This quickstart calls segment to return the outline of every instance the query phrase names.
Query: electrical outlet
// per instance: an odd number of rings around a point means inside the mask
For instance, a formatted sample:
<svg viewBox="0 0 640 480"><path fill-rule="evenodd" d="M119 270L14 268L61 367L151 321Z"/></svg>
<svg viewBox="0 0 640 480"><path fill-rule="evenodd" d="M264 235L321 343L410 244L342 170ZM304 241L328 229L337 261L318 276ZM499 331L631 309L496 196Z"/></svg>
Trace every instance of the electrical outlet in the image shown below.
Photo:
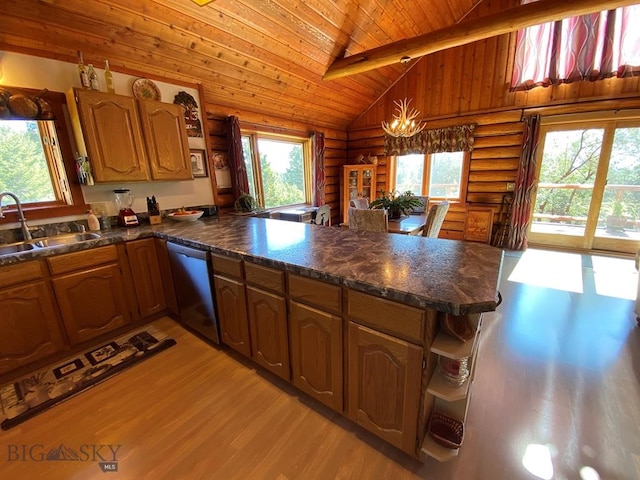
<svg viewBox="0 0 640 480"><path fill-rule="evenodd" d="M507 191L514 191L515 189L515 182L507 182L506 187Z"/></svg>

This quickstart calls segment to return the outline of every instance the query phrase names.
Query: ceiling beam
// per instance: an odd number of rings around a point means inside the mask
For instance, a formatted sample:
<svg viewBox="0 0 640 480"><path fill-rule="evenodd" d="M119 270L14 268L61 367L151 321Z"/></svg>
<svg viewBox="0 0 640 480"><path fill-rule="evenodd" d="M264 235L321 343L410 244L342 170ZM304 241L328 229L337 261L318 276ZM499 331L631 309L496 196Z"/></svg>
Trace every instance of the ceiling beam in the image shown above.
<svg viewBox="0 0 640 480"><path fill-rule="evenodd" d="M368 71L392 64L400 63L403 57L417 58L425 55L507 33L531 26L561 19L640 3L640 0L539 0L539 1L515 7L496 14L468 21L412 38L399 41L334 61L325 74L322 80L332 80Z"/></svg>

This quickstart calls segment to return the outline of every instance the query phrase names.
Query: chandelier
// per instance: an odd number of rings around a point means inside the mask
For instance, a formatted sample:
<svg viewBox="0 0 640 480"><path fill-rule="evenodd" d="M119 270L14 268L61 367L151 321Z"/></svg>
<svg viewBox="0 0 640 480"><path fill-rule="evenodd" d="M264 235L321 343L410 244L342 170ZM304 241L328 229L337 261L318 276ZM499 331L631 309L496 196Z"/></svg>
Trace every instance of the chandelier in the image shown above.
<svg viewBox="0 0 640 480"><path fill-rule="evenodd" d="M409 104L412 102L406 98L403 100L393 102L397 107L391 123L384 121L382 123L382 129L389 135L395 137L410 137L422 131L427 126L423 121L416 124L415 120L420 114L418 110L414 109L409 110Z"/></svg>
<svg viewBox="0 0 640 480"><path fill-rule="evenodd" d="M395 137L410 137L422 131L427 125L423 122L416 123L415 119L420 115L419 110L413 109L409 110L409 105L412 101L405 97L404 100L394 101L397 113L393 115L393 120L389 123L385 121L382 122L382 129L389 135ZM404 56L400 59L400 63L405 67L405 72L403 76L405 79L405 91L406 89L406 76L408 69L408 65L411 60L410 56Z"/></svg>

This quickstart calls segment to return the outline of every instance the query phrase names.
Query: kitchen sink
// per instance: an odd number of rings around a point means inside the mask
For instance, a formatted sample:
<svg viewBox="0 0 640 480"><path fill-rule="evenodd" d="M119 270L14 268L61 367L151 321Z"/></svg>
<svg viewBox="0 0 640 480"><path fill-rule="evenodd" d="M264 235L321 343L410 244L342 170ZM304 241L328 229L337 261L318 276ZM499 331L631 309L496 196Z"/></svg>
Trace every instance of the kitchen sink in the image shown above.
<svg viewBox="0 0 640 480"><path fill-rule="evenodd" d="M7 255L19 253L21 252L33 250L36 247L30 243L20 242L17 243L0 245L0 255Z"/></svg>
<svg viewBox="0 0 640 480"><path fill-rule="evenodd" d="M37 247L43 248L69 245L85 241L97 239L101 237L99 233L83 232L81 233L75 233L65 234L42 238L37 240L35 243Z"/></svg>
<svg viewBox="0 0 640 480"><path fill-rule="evenodd" d="M27 242L16 242L16 243L0 245L0 256L15 254L22 252L40 249L70 245L100 238L102 236L98 233L86 232L76 233L63 234L54 236L35 239Z"/></svg>

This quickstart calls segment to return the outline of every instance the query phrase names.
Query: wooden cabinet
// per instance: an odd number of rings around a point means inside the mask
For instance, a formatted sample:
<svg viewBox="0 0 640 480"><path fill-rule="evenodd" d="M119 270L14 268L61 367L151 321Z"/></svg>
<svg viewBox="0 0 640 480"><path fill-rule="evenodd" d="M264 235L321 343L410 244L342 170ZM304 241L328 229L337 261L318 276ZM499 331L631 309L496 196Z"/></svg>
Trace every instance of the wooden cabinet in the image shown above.
<svg viewBox="0 0 640 480"><path fill-rule="evenodd" d="M290 309L289 328L291 348L292 383L298 388L319 401L339 412L343 411L343 383L342 364L343 360L342 331L342 318L292 300Z"/></svg>
<svg viewBox="0 0 640 480"><path fill-rule="evenodd" d="M251 359L251 349L247 304L243 274L242 260L213 254L212 259L214 281L219 323L221 334L221 341L225 344Z"/></svg>
<svg viewBox="0 0 640 480"><path fill-rule="evenodd" d="M137 100L131 97L81 89L72 89L68 95L68 104L80 154L89 156L93 171L94 180L99 183L104 182L163 180L187 180L192 178L188 141L182 106L147 100Z"/></svg>
<svg viewBox="0 0 640 480"><path fill-rule="evenodd" d="M349 321L348 330L348 362L349 388L348 415L352 420L393 445L412 455L416 454L417 430L417 423L419 407L423 348L405 341Z"/></svg>
<svg viewBox="0 0 640 480"><path fill-rule="evenodd" d="M38 260L25 263L0 268L0 333L0 375L43 358L67 348L66 341L60 327L58 313L50 287L43 279L41 270L42 264Z"/></svg>
<svg viewBox="0 0 640 480"><path fill-rule="evenodd" d="M343 408L343 350L342 290L341 286L294 274L289 274L288 291L290 296L289 323L292 375L292 383L301 390L342 414Z"/></svg>
<svg viewBox="0 0 640 480"><path fill-rule="evenodd" d="M347 165L343 166L343 180L342 193L343 215L343 220L347 221L348 216L347 213L350 199L365 198L371 201L376 197L376 166L372 164L365 164L363 165Z"/></svg>
<svg viewBox="0 0 640 480"><path fill-rule="evenodd" d="M287 326L287 311L284 297L252 287L247 287L247 301L249 317L251 342L252 358L259 364L268 370L286 380L290 380L289 357Z"/></svg>
<svg viewBox="0 0 640 480"><path fill-rule="evenodd" d="M125 245L139 312L141 317L145 318L155 314L163 312L167 307L155 242L153 238L150 238L128 242Z"/></svg>
<svg viewBox="0 0 640 480"><path fill-rule="evenodd" d="M144 181L149 179L147 155L135 98L88 90L74 89L68 103L71 117L74 123L74 129L81 154L86 154L82 151L86 146L86 152L90 159L95 182L134 181Z"/></svg>
<svg viewBox="0 0 640 480"><path fill-rule="evenodd" d="M138 104L146 144L151 176L152 180L192 180L192 174L187 134L183 107L180 105L148 100L139 100Z"/></svg>
<svg viewBox="0 0 640 480"><path fill-rule="evenodd" d="M270 268L246 262L245 267L245 277L247 285L247 308L249 321L252 359L268 370L286 380L290 380L290 374L286 301L284 296L285 290L284 272Z"/></svg>
<svg viewBox="0 0 640 480"><path fill-rule="evenodd" d="M80 343L128 324L131 319L116 247L112 245L48 258L49 268L53 276L52 281L65 329L72 345Z"/></svg>
<svg viewBox="0 0 640 480"><path fill-rule="evenodd" d="M171 268L167 245L167 241L156 237L154 238L157 252L161 279L165 295L168 311L177 316L179 312Z"/></svg>

